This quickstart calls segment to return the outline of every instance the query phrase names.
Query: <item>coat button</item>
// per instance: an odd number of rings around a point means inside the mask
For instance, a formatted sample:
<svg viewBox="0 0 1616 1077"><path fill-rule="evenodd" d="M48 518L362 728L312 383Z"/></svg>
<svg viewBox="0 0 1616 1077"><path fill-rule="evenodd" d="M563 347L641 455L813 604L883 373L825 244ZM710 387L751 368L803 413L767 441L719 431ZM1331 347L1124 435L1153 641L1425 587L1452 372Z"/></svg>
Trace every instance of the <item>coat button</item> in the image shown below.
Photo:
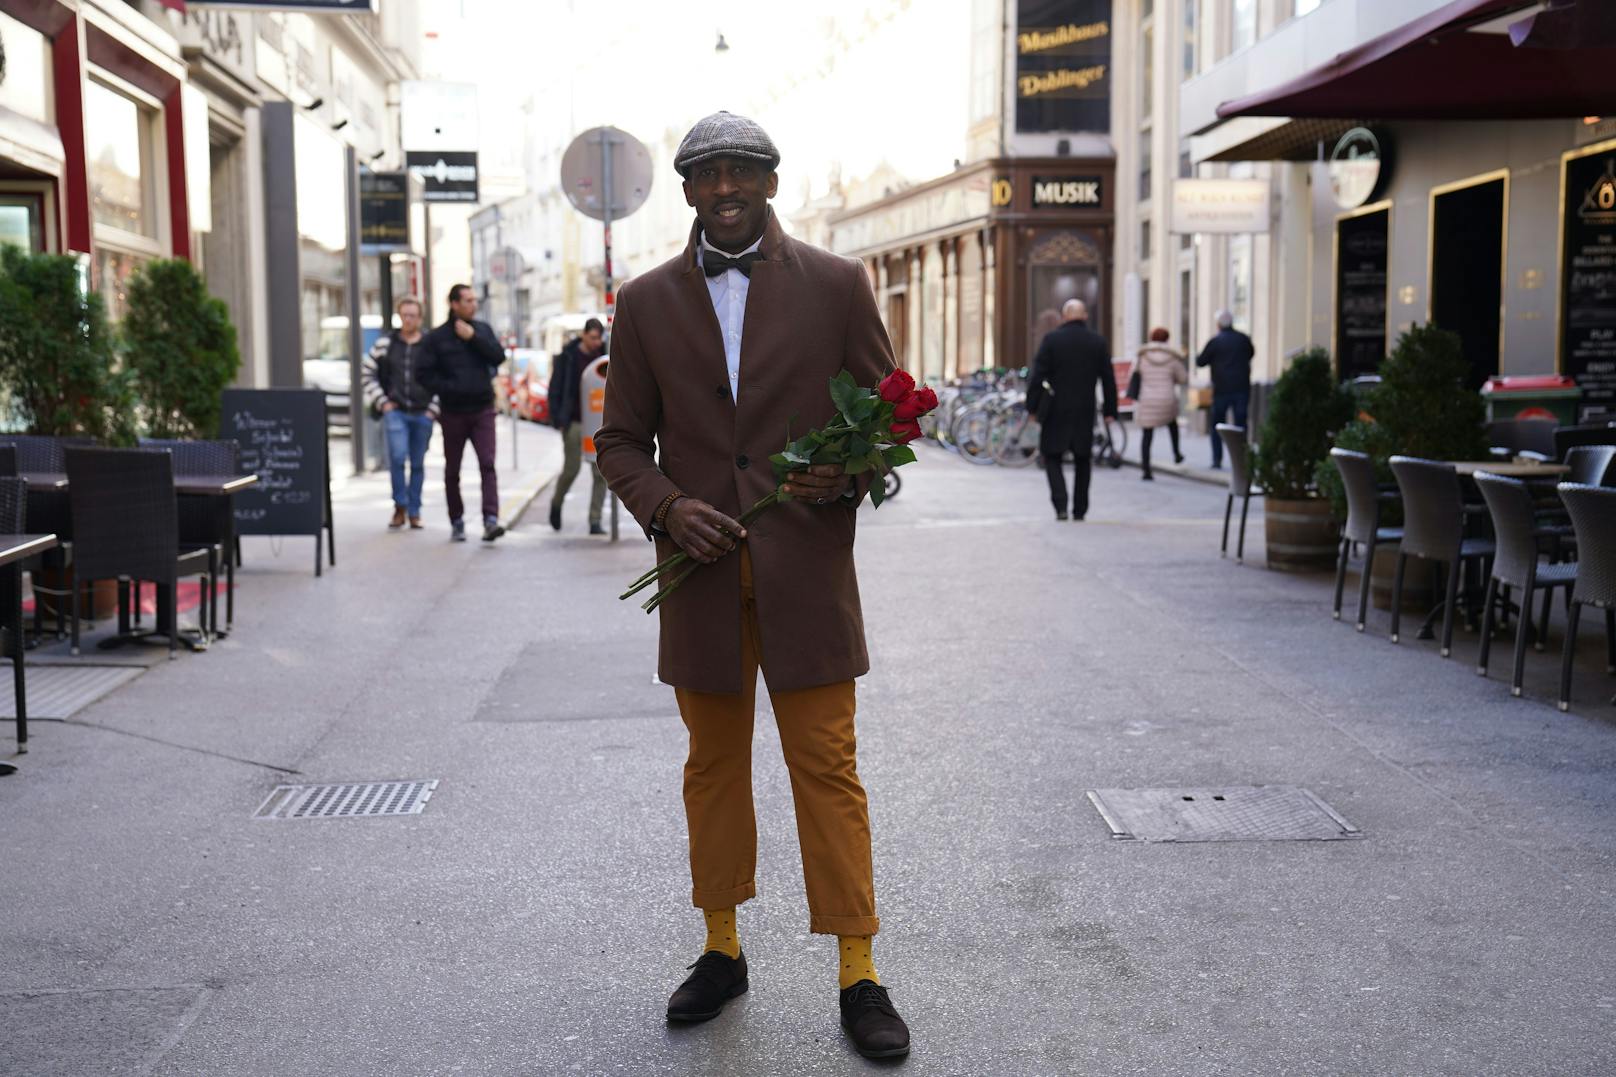
<svg viewBox="0 0 1616 1077"><path fill-rule="evenodd" d="M741 469L745 469L749 467L750 462L748 456L744 454L741 454L736 457L736 466Z"/></svg>
<svg viewBox="0 0 1616 1077"><path fill-rule="evenodd" d="M726 399L730 398L730 390L728 386L722 385L716 388L716 393L719 398Z"/></svg>

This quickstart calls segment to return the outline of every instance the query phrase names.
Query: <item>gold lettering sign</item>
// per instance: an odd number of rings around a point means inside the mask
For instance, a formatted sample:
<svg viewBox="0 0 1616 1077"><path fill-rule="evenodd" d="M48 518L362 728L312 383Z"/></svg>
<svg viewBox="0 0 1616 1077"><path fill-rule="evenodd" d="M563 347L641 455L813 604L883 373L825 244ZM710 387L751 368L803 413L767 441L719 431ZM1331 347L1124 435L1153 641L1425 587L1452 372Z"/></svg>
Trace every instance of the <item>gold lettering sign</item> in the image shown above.
<svg viewBox="0 0 1616 1077"><path fill-rule="evenodd" d="M1013 186L1011 180L1004 178L999 178L992 183L992 206L997 207L1006 207L1011 205L1013 200Z"/></svg>
<svg viewBox="0 0 1616 1077"><path fill-rule="evenodd" d="M1023 55L1051 50L1096 40L1109 35L1109 25L1104 20L1086 25L1069 24L1052 30L1031 29L1018 34L1018 50Z"/></svg>
<svg viewBox="0 0 1616 1077"><path fill-rule="evenodd" d="M1076 70L1063 69L1039 75L1023 75L1018 77L1019 95L1024 98L1053 94L1065 91L1085 91L1105 78L1108 70L1105 64Z"/></svg>

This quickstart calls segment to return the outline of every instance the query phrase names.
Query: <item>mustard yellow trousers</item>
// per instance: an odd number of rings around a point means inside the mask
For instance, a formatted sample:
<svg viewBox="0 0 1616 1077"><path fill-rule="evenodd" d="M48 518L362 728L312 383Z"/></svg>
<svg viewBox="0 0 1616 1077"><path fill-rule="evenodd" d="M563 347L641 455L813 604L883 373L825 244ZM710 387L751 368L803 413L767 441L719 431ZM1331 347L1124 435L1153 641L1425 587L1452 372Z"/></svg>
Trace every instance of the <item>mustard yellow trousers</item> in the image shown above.
<svg viewBox="0 0 1616 1077"><path fill-rule="evenodd" d="M812 932L841 935L876 934L879 924L875 909L870 831L866 797L856 769L855 686L852 680L798 691L770 693L793 793ZM750 559L744 542L741 546L742 691L733 694L676 690L681 715L689 732L689 755L682 775L695 906L705 910L730 908L755 896L756 828L752 791L752 739L760 645Z"/></svg>

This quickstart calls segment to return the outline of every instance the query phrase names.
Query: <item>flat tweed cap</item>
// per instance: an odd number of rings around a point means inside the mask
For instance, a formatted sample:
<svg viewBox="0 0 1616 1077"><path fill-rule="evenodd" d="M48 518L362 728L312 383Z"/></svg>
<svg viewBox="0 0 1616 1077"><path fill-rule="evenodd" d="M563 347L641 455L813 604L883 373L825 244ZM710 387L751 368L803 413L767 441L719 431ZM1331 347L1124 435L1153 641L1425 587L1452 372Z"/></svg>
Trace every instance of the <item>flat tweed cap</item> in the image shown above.
<svg viewBox="0 0 1616 1077"><path fill-rule="evenodd" d="M714 158L727 156L751 159L766 163L772 172L779 164L780 154L767 133L755 121L721 110L698 121L682 140L674 160L675 169L687 179L694 165Z"/></svg>

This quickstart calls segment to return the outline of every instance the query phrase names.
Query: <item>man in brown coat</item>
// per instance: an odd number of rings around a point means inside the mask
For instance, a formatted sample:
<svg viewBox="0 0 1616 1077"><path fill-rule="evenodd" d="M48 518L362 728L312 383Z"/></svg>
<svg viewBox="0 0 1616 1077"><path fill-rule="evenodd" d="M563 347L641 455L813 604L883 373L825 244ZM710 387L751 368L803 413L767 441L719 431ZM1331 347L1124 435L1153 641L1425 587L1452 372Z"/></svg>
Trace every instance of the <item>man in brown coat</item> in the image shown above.
<svg viewBox="0 0 1616 1077"><path fill-rule="evenodd" d="M755 895L756 834L751 791L751 743L757 671L765 674L791 779L813 932L839 936L841 1020L858 1051L872 1058L907 1054L910 1036L873 967L871 941L877 929L867 803L856 769L854 679L869 670L852 553L857 509L870 481L824 465L786 479L793 496L744 529L734 519L775 487L769 460L787 437L827 423L834 413L827 382L845 368L863 386L873 386L893 368L891 348L862 265L788 238L767 203L776 193L779 155L766 133L752 121L722 111L699 122L684 139L674 160L697 218L684 254L626 283L618 297L603 427L596 438L599 466L613 490L656 542L659 561L682 549L705 564L661 606L660 679L673 686L690 737L684 784L694 902L708 920L705 950L668 1004L669 1020L706 1021L749 986L735 922L735 906Z"/></svg>

